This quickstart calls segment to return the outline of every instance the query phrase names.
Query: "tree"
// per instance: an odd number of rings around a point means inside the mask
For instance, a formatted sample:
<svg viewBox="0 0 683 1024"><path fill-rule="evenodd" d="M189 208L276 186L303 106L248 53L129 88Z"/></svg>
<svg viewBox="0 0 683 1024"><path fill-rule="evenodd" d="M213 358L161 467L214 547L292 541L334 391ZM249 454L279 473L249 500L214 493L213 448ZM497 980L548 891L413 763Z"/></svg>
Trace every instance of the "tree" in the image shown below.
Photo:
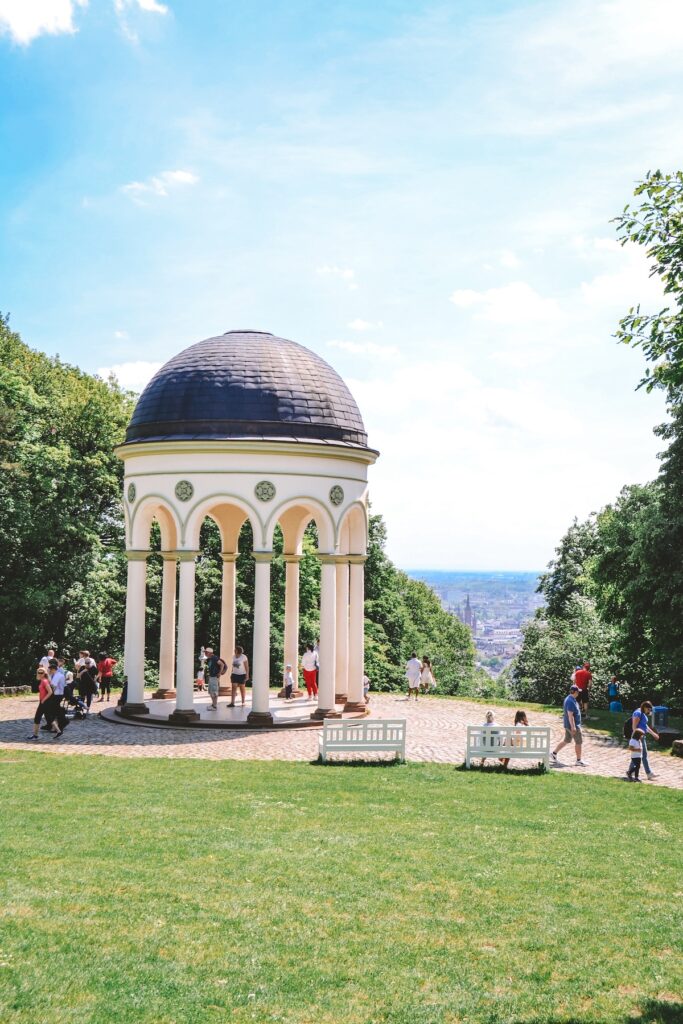
<svg viewBox="0 0 683 1024"><path fill-rule="evenodd" d="M0 642L0 679L25 679L48 642L55 642L61 650L105 646L121 652L125 569L121 496L123 466L112 450L121 441L132 410L132 398L112 381L104 381L27 347L9 327L8 318L0 315L0 615L3 625Z"/></svg>
<svg viewBox="0 0 683 1024"><path fill-rule="evenodd" d="M672 305L652 314L641 313L639 305L632 307L620 323L617 336L621 342L642 348L649 364L640 385L651 391L654 387L665 389L669 403L678 404L683 398L683 171L665 174L657 170L649 173L636 187L634 195L647 197L636 210L627 205L616 221L620 242L624 245L630 242L647 247L646 254L652 260L651 275L659 277L663 284L665 294L671 297Z"/></svg>
<svg viewBox="0 0 683 1024"><path fill-rule="evenodd" d="M589 582L587 574L587 565L596 548L596 527L595 520L591 518L582 523L575 519L555 550L556 557L549 563L547 572L540 576L537 591L544 595L546 602L545 614L551 618L564 615L572 597L578 594L586 594Z"/></svg>

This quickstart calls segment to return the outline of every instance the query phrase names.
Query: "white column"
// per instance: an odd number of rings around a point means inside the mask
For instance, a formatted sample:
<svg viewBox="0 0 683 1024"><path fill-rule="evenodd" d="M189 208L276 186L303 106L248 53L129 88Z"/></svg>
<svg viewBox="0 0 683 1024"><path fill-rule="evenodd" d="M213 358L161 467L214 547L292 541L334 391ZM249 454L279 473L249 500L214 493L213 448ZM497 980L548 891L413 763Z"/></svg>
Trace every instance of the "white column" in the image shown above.
<svg viewBox="0 0 683 1024"><path fill-rule="evenodd" d="M319 653L320 662L319 679L318 707L311 717L316 719L340 716L335 707L335 642L336 620L336 560L334 555L319 555L321 566L320 634Z"/></svg>
<svg viewBox="0 0 683 1024"><path fill-rule="evenodd" d="M128 561L125 624L124 668L127 679L127 699L122 713L132 715L146 714L150 711L144 701L145 633L146 591L146 560L149 552L144 550L128 550L126 554Z"/></svg>
<svg viewBox="0 0 683 1024"><path fill-rule="evenodd" d="M364 570L365 556L351 555L349 557L350 567L349 651L348 700L345 710L359 710L365 707L362 682L364 671Z"/></svg>
<svg viewBox="0 0 683 1024"><path fill-rule="evenodd" d="M270 669L270 572L272 552L253 552L255 564L254 617L252 665L252 709L247 719L252 725L265 726L272 724L273 720L270 711L269 697Z"/></svg>
<svg viewBox="0 0 683 1024"><path fill-rule="evenodd" d="M220 635L219 654L226 662L230 666L236 642L235 634L236 602L236 562L237 554L223 552L221 556L223 563ZM227 683L219 682L219 694L224 695L231 694L232 688L229 681L230 677L228 672L223 678Z"/></svg>
<svg viewBox="0 0 683 1024"><path fill-rule="evenodd" d="M176 613L177 553L173 551L161 551L163 561L161 619L159 665L159 686L153 697L157 699L172 699L176 696L175 687Z"/></svg>
<svg viewBox="0 0 683 1024"><path fill-rule="evenodd" d="M348 685L348 648L349 626L349 565L347 557L341 556L336 559L336 627L335 660L336 664L335 677L335 703L343 704L347 701Z"/></svg>
<svg viewBox="0 0 683 1024"><path fill-rule="evenodd" d="M183 724L197 720L199 716L194 707L195 655L194 649L195 639L195 561L198 551L179 551L178 628L176 687L177 693L175 710L168 721Z"/></svg>
<svg viewBox="0 0 683 1024"><path fill-rule="evenodd" d="M299 630L299 564L302 556L294 554L285 554L285 611L284 634L284 646L285 664L291 664L295 683L295 690L298 690Z"/></svg>

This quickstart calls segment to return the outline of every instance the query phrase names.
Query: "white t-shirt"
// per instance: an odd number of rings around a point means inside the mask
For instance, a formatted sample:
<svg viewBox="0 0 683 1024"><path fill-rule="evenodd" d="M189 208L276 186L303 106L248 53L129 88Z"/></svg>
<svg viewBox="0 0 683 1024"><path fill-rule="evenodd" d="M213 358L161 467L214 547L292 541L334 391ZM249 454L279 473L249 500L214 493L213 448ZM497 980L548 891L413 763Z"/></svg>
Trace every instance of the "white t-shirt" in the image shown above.
<svg viewBox="0 0 683 1024"><path fill-rule="evenodd" d="M419 659L415 658L411 658L406 665L406 676L408 680L413 681L417 684L420 678L422 669L422 665Z"/></svg>
<svg viewBox="0 0 683 1024"><path fill-rule="evenodd" d="M49 664L50 658L46 655L40 659L39 665L47 670L49 666Z"/></svg>
<svg viewBox="0 0 683 1024"><path fill-rule="evenodd" d="M370 683L369 679L366 674L363 677L363 688L364 692L365 692L369 691L370 687Z"/></svg>
<svg viewBox="0 0 683 1024"><path fill-rule="evenodd" d="M286 686L293 686L294 683L292 670L286 670L284 680Z"/></svg>
<svg viewBox="0 0 683 1024"><path fill-rule="evenodd" d="M234 656L232 660L231 674L235 675L246 676L246 655L240 655L238 656Z"/></svg>
<svg viewBox="0 0 683 1024"><path fill-rule="evenodd" d="M306 650L302 656L301 659L302 668L307 671L311 671L318 668L318 656L315 651Z"/></svg>
<svg viewBox="0 0 683 1024"><path fill-rule="evenodd" d="M628 747L630 754L632 758L642 758L642 747L641 740L636 738L634 740L633 736L629 741Z"/></svg>

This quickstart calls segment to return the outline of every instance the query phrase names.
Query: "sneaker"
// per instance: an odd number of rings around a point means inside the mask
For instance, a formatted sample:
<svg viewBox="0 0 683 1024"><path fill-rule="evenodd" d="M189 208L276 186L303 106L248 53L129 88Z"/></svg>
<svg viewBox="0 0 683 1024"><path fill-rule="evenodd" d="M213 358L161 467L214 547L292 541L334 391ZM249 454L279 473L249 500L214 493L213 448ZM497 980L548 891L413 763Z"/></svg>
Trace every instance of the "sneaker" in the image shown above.
<svg viewBox="0 0 683 1024"><path fill-rule="evenodd" d="M551 751L550 755L551 763L554 764L558 764L558 760L557 755L554 751Z"/></svg>
<svg viewBox="0 0 683 1024"><path fill-rule="evenodd" d="M26 736L26 741L37 741L39 737L36 735L31 734L27 738Z"/></svg>
<svg viewBox="0 0 683 1024"><path fill-rule="evenodd" d="M59 739L63 734L63 729L62 731L58 731L58 732L53 734L53 739Z"/></svg>
<svg viewBox="0 0 683 1024"><path fill-rule="evenodd" d="M655 773L654 772L645 773L647 774L647 779L649 780L653 779L657 777Z"/></svg>
<svg viewBox="0 0 683 1024"><path fill-rule="evenodd" d="M586 765L588 764L581 759L577 759L575 763L576 766L584 767L588 766Z"/></svg>

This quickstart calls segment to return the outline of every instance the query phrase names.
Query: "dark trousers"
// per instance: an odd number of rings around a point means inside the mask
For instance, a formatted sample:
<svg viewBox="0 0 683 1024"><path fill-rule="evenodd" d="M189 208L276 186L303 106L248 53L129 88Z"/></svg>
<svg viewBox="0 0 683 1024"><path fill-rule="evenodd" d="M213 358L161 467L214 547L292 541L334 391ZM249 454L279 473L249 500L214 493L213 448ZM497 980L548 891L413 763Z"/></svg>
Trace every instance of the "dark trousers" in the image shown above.
<svg viewBox="0 0 683 1024"><path fill-rule="evenodd" d="M639 779L639 774L641 762L641 758L633 757L632 756L629 768L627 774L630 778L632 775L635 779Z"/></svg>
<svg viewBox="0 0 683 1024"><path fill-rule="evenodd" d="M100 681L101 695L104 696L106 690L106 695L110 696L111 687L112 683L112 677L110 676L108 677L102 677Z"/></svg>

